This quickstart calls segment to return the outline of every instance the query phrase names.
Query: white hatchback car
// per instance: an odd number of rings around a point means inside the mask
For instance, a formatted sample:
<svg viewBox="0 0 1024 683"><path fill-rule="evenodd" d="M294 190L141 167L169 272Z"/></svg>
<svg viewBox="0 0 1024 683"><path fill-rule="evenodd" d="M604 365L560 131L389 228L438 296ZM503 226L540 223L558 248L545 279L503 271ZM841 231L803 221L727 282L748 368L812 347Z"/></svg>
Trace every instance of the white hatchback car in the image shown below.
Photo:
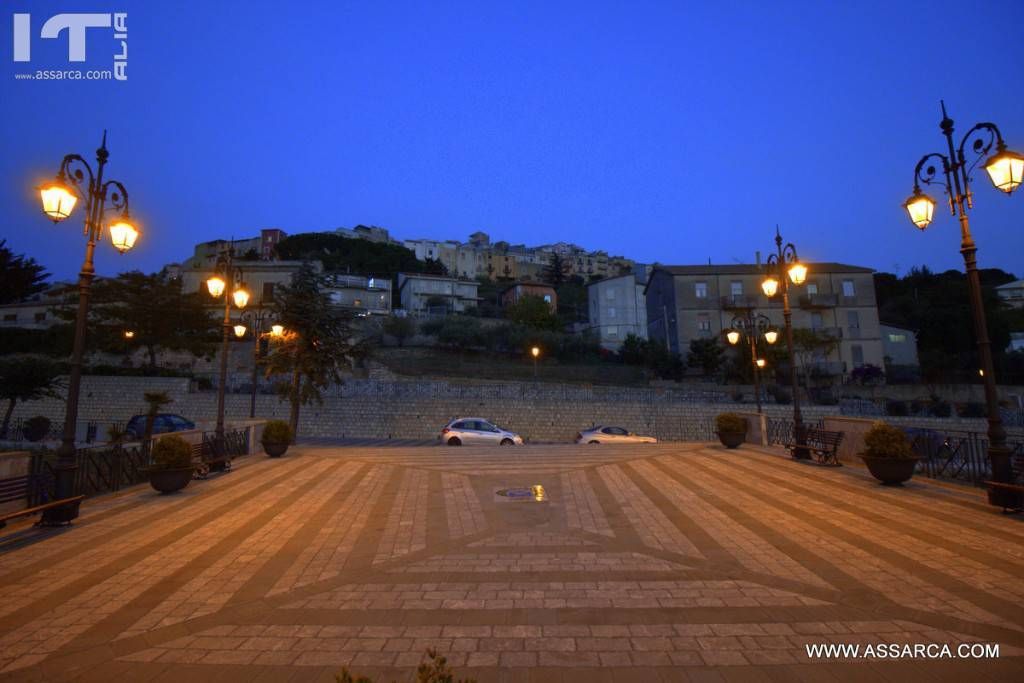
<svg viewBox="0 0 1024 683"><path fill-rule="evenodd" d="M620 427L596 425L576 435L575 444L617 444L640 443L657 443L657 438L650 436L639 435Z"/></svg>
<svg viewBox="0 0 1024 683"><path fill-rule="evenodd" d="M520 445L524 443L522 437L512 432L502 429L485 419L473 417L452 419L442 430L438 438L441 443L451 446L472 445Z"/></svg>

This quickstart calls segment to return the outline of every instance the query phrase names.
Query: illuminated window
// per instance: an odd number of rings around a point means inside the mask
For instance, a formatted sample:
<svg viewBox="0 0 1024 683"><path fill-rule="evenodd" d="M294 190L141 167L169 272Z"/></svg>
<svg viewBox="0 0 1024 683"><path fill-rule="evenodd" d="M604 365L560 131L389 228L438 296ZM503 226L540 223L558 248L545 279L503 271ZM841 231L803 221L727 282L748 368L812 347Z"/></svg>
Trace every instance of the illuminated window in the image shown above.
<svg viewBox="0 0 1024 683"><path fill-rule="evenodd" d="M699 299L703 299L707 298L708 294L707 282L695 282L695 297Z"/></svg>
<svg viewBox="0 0 1024 683"><path fill-rule="evenodd" d="M855 297L855 289L853 280L843 280L842 285L842 291L844 297Z"/></svg>
<svg viewBox="0 0 1024 683"><path fill-rule="evenodd" d="M906 343L906 334L892 334L892 333L888 335L890 342L895 343Z"/></svg>
<svg viewBox="0 0 1024 683"><path fill-rule="evenodd" d="M807 292L809 295L818 294L818 287L816 283L807 283L806 288L807 286Z"/></svg>

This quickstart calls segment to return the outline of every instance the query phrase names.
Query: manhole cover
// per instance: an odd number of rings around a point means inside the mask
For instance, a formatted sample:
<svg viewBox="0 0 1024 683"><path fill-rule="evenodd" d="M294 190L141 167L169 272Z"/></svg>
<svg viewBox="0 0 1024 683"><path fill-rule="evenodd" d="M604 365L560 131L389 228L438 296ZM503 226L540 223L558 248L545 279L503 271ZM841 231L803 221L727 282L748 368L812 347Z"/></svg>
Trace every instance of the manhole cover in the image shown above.
<svg viewBox="0 0 1024 683"><path fill-rule="evenodd" d="M495 490L495 500L499 502L546 502L548 498L543 485L534 485L530 486L508 487Z"/></svg>

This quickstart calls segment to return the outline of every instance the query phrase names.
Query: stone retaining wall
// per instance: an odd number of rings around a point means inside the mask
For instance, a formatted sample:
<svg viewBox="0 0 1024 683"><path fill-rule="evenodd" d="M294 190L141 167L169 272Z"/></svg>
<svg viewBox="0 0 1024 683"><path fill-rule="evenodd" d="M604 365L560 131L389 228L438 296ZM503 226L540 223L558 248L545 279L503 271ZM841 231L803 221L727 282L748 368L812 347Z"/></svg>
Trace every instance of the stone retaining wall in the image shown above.
<svg viewBox="0 0 1024 683"><path fill-rule="evenodd" d="M596 423L614 424L666 440L713 440L712 417L726 410L751 411L753 405L709 402L705 393L673 389L653 389L516 382L468 385L434 381L390 382L354 380L332 390L321 405L314 404L302 407L299 434L305 436L379 438L433 438L452 417L480 415L535 441L570 441L578 430ZM182 415L198 423L212 420L216 410L216 391L190 391L189 379L88 376L83 378L79 420L99 422L101 439L107 424L124 421L146 410L143 394L148 391L165 391L174 401L164 410ZM922 418L886 418L890 423L984 432L985 420ZM63 401L50 399L16 406L14 417L26 418L40 413L59 423L63 418ZM288 419L289 405L273 395L257 396L257 418ZM228 419L247 419L250 399L248 394L227 394L226 413ZM804 417L810 422L835 412L834 406L805 406ZM789 418L792 406L770 405L764 409L768 416Z"/></svg>

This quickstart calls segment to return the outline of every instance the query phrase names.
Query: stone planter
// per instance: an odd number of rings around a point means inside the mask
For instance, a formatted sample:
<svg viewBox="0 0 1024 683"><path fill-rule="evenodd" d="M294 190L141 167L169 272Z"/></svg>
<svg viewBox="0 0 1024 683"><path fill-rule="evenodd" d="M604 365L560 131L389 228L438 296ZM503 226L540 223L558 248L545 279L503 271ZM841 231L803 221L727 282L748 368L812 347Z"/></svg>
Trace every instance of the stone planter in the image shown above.
<svg viewBox="0 0 1024 683"><path fill-rule="evenodd" d="M151 486L160 493L167 494L176 492L186 487L192 479L194 471L194 467L190 466L186 468L176 468L172 469L158 468L149 468L148 473Z"/></svg>
<svg viewBox="0 0 1024 683"><path fill-rule="evenodd" d="M865 463L870 473L884 485L891 486L898 486L912 477L919 458L902 458L880 457L861 455L860 457Z"/></svg>
<svg viewBox="0 0 1024 683"><path fill-rule="evenodd" d="M280 457L288 450L289 444L285 443L280 443L262 442L263 449L269 457Z"/></svg>
<svg viewBox="0 0 1024 683"><path fill-rule="evenodd" d="M729 449L735 449L745 442L746 432L724 432L720 431L717 432L721 443Z"/></svg>

